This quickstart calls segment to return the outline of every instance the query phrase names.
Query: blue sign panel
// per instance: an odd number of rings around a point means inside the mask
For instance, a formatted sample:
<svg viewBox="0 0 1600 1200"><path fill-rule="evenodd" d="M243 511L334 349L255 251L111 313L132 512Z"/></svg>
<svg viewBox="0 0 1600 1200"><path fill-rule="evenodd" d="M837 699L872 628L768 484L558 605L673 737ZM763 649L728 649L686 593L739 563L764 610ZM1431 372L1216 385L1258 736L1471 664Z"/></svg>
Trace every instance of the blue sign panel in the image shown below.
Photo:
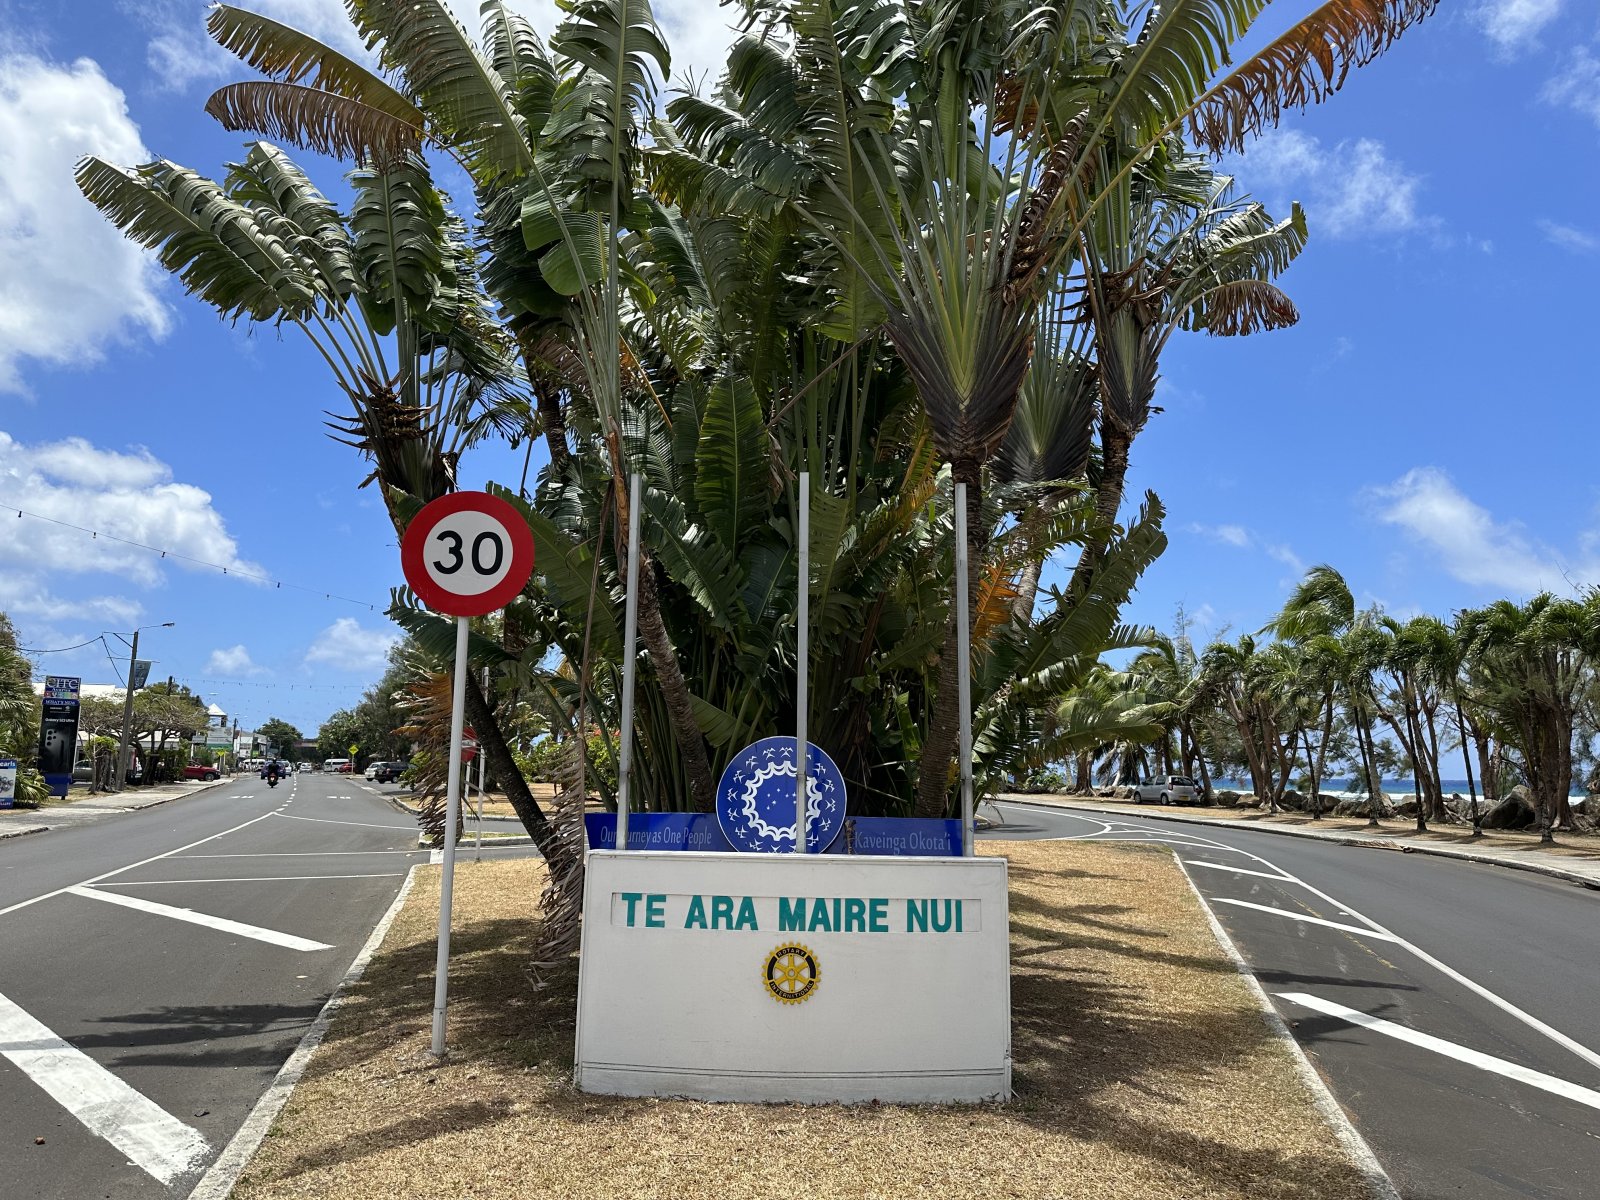
<svg viewBox="0 0 1600 1200"><path fill-rule="evenodd" d="M959 857L961 853L962 826L959 820L950 819L850 817L846 820L844 836L835 847L841 853L859 855L936 857Z"/></svg>
<svg viewBox="0 0 1600 1200"><path fill-rule="evenodd" d="M747 852L793 852L796 847L796 738L770 737L759 740L737 753L725 770L718 787L716 811L723 834L734 849ZM832 758L815 745L808 746L806 853L822 853L835 841L844 823L847 793L842 775Z"/></svg>
<svg viewBox="0 0 1600 1200"><path fill-rule="evenodd" d="M841 835L823 853L835 855L939 857L959 857L961 853L961 823L957 820L936 819L847 817ZM728 852L733 850L712 814L640 812L630 814L628 850ZM584 819L590 849L615 850L617 819L615 813L588 813Z"/></svg>
<svg viewBox="0 0 1600 1200"><path fill-rule="evenodd" d="M629 819L628 850L682 850L708 852L730 852L733 848L723 835L714 814L693 813L632 812ZM584 817L589 846L593 849L616 850L617 817L615 813L587 813Z"/></svg>

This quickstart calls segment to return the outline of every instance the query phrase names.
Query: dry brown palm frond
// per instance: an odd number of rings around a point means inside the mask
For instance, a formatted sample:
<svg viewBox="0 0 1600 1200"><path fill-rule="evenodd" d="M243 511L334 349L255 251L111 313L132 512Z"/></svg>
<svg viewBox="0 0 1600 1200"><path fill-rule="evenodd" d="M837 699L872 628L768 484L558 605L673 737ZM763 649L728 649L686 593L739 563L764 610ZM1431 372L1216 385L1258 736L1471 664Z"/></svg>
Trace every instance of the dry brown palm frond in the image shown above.
<svg viewBox="0 0 1600 1200"><path fill-rule="evenodd" d="M553 972L562 966L578 948L581 929L585 840L584 817L587 801L585 748L583 739L569 733L563 748L556 791L549 813L556 840L563 852L555 856L545 853L550 875L540 901L541 926L533 951L530 969L536 989L547 985Z"/></svg>
<svg viewBox="0 0 1600 1200"><path fill-rule="evenodd" d="M437 844L442 844L447 818L446 809L452 709L452 681L449 672L434 672L422 678L404 690L397 706L407 715L407 723L394 732L411 740L415 749L412 760L413 792L419 803L418 823L425 834ZM461 820L458 812L457 837L461 832Z"/></svg>
<svg viewBox="0 0 1600 1200"><path fill-rule="evenodd" d="M1079 160L1084 124L1081 117L1073 120L1048 154L1037 182L1022 208L1011 267L1005 285L1006 299L1011 303L1034 280L1043 264L1054 256L1053 238L1060 235L1058 216L1066 191L1084 186L1087 182L1086 161Z"/></svg>
<svg viewBox="0 0 1600 1200"><path fill-rule="evenodd" d="M230 84L213 92L204 109L229 130L250 132L333 157L353 161L369 160L382 166L419 151L423 140L422 126L360 101L299 84L265 81Z"/></svg>
<svg viewBox="0 0 1600 1200"><path fill-rule="evenodd" d="M1297 323L1299 316L1297 308L1286 294L1272 283L1260 280L1240 280L1223 284L1205 293L1195 305L1192 320L1193 326L1215 336L1244 336L1259 331L1286 328Z"/></svg>
<svg viewBox="0 0 1600 1200"><path fill-rule="evenodd" d="M1208 90L1196 105L1189 121L1193 141L1215 154L1243 151L1247 140L1276 125L1285 109L1303 109L1337 92L1350 71L1377 58L1407 29L1435 11L1439 0L1328 0Z"/></svg>

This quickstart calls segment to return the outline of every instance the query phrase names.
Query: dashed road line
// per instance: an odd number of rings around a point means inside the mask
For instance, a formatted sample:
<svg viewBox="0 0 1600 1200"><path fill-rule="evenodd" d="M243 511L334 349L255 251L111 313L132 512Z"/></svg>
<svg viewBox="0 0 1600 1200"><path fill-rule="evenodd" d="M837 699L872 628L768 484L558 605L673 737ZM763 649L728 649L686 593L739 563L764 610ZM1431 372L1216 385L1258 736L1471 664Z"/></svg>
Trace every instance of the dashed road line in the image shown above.
<svg viewBox="0 0 1600 1200"><path fill-rule="evenodd" d="M331 945L261 927L196 912L192 910L153 902L87 887L80 886L66 889L68 894L89 898L189 923L303 952L309 952L333 949Z"/></svg>
<svg viewBox="0 0 1600 1200"><path fill-rule="evenodd" d="M165 1185L198 1166L210 1148L205 1138L64 1040L4 996L0 994L0 1053L90 1131L118 1149L132 1162Z"/></svg>
<svg viewBox="0 0 1600 1200"><path fill-rule="evenodd" d="M1280 999L1484 1070L1528 1085L1593 1108L1600 1109L1600 1092L1410 1028L1306 993L1276 993Z"/></svg>

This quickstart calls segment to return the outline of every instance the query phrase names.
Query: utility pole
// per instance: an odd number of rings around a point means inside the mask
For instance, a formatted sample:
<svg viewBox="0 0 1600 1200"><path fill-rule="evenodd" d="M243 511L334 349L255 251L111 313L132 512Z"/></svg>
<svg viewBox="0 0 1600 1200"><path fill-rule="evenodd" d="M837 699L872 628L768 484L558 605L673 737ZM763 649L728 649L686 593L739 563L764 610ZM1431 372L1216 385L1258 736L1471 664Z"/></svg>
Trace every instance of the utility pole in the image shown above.
<svg viewBox="0 0 1600 1200"><path fill-rule="evenodd" d="M132 635L123 718L117 763L117 771L112 790L119 793L124 789L129 768L130 735L134 694L134 682L136 669L139 634L144 628L173 628L176 622L167 622L156 626L141 627L134 630Z"/></svg>
<svg viewBox="0 0 1600 1200"><path fill-rule="evenodd" d="M134 674L136 667L139 636L140 631L136 629L132 636L129 664L126 679L125 701L119 746L116 774L113 783L113 790L118 793L123 792L129 767L128 761L130 741L130 733L134 695Z"/></svg>

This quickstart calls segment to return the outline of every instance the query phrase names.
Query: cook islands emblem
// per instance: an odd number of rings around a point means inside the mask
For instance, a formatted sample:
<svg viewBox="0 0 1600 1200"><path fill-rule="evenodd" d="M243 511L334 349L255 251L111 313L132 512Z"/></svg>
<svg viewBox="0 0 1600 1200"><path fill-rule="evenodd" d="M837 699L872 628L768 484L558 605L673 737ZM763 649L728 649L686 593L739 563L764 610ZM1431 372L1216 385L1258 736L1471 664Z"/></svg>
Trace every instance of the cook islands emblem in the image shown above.
<svg viewBox="0 0 1600 1200"><path fill-rule="evenodd" d="M796 839L796 738L768 737L749 745L734 756L722 775L717 794L717 816L723 834L737 851L772 853L794 851ZM837 837L845 820L845 785L839 768L825 752L811 743L808 755L806 853L822 853Z"/></svg>

